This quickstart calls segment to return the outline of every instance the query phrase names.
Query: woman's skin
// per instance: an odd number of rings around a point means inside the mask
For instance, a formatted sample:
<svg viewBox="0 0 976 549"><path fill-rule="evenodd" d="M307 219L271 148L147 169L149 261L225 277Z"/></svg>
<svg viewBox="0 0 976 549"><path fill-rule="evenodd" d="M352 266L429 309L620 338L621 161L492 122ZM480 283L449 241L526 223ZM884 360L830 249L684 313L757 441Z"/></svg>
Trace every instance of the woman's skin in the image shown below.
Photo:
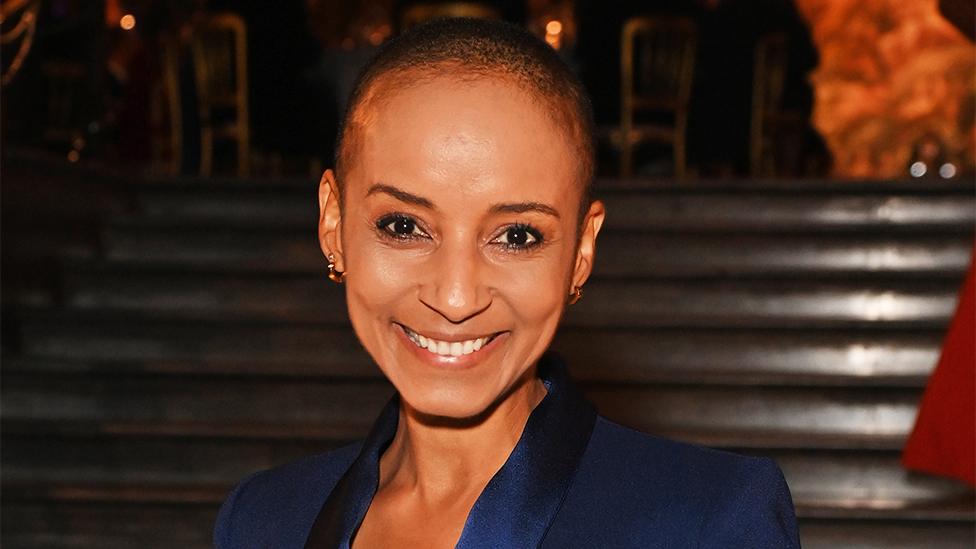
<svg viewBox="0 0 976 549"><path fill-rule="evenodd" d="M368 116L359 116L357 148L346 157L344 180L337 183L330 169L320 182L320 241L324 254L334 254L338 269L346 271L347 304L353 327L362 344L402 396L398 432L380 460L380 485L353 543L354 548L393 547L454 547L474 501L514 448L531 411L544 398L546 389L536 377L536 362L550 343L574 285L582 286L591 272L596 238L604 218L603 204L594 202L579 227L580 184L578 150L569 132L556 123L544 104L506 77L488 77L464 81L441 76L387 92L382 101L371 101ZM342 186L342 208L336 196Z"/></svg>

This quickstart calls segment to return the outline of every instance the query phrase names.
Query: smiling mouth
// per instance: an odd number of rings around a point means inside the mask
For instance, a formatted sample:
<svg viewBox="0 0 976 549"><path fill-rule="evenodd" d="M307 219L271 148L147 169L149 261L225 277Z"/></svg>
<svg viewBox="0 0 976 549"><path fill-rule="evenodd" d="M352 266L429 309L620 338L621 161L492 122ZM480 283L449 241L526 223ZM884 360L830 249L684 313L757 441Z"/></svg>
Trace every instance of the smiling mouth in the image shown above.
<svg viewBox="0 0 976 549"><path fill-rule="evenodd" d="M499 333L492 334L487 336L461 341L446 341L438 340L424 336L413 331L401 324L398 324L410 340L417 346L439 356L448 357L457 357L474 353L493 340Z"/></svg>

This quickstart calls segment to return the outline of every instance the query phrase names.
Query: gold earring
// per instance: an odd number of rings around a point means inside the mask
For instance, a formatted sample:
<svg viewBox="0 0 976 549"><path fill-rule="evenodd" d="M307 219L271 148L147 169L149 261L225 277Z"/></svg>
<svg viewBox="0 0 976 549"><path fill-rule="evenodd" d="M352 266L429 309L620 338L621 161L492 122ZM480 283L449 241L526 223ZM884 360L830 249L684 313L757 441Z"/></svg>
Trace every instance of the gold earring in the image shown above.
<svg viewBox="0 0 976 549"><path fill-rule="evenodd" d="M582 297L582 290L580 286L573 286L573 290L570 294L569 304L572 305L577 303Z"/></svg>
<svg viewBox="0 0 976 549"><path fill-rule="evenodd" d="M328 278L332 281L338 284L343 284L345 276L345 272L339 271L335 268L335 261L334 254L329 253L327 257L328 261Z"/></svg>

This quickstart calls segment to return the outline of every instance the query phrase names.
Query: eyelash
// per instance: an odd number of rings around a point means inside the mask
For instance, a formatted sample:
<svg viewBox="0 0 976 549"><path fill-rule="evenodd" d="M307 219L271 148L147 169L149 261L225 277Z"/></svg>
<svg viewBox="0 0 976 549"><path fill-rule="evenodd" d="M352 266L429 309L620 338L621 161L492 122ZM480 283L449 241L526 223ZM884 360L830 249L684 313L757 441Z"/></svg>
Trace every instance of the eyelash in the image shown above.
<svg viewBox="0 0 976 549"><path fill-rule="evenodd" d="M382 236L400 241L407 241L430 236L422 229L415 219L407 215L399 213L395 213L384 216L377 220L375 224L377 229ZM404 221L413 224L415 230L419 230L423 235L397 233L393 230L389 229L389 226L400 221Z"/></svg>
<svg viewBox="0 0 976 549"><path fill-rule="evenodd" d="M376 221L375 226L379 233L383 237L399 241L408 241L423 238L429 238L429 234L425 231L415 219L410 216L399 213L394 213L382 217ZM542 244L544 240L542 233L530 224L520 222L506 226L502 232L491 241L493 242L506 235L512 230L523 231L532 237L534 241L521 245L513 243L496 243L507 251L516 252L524 252L532 250ZM415 229L424 234L419 235L413 233L407 234L399 233L389 227L394 224L401 221L411 223Z"/></svg>

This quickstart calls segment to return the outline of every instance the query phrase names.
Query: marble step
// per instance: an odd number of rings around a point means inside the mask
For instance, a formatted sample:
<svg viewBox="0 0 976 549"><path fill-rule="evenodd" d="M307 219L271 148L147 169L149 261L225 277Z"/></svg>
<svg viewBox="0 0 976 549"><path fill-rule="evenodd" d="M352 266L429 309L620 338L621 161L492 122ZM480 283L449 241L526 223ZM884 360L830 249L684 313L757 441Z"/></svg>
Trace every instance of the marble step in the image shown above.
<svg viewBox="0 0 976 549"><path fill-rule="evenodd" d="M7 485L24 488L33 485L39 488L66 485L116 486L120 489L128 485L172 486L187 489L196 485L203 493L215 486L217 498L247 474L332 449L341 442L299 442L284 440L221 440L99 435L88 437L55 437L26 435L6 437L4 450L2 480ZM973 491L959 482L904 471L899 462L897 451L798 451L767 450L748 453L775 458L790 485L796 507L802 515L821 518L844 509L850 517L956 521L972 520L964 511L972 505Z"/></svg>
<svg viewBox="0 0 976 549"><path fill-rule="evenodd" d="M135 376L47 373L31 374L5 373L0 406L5 434L37 433L90 435L98 433L169 436L314 440L349 440L363 435L393 391L384 381L251 378L189 378L185 376ZM643 431L711 446L751 448L844 449L899 449L915 419L919 388L775 387L676 385L648 385L585 383L584 392L605 416Z"/></svg>
<svg viewBox="0 0 976 549"><path fill-rule="evenodd" d="M695 185L635 185L609 181L597 184L597 193L605 201L608 212L607 226L619 229L657 229L727 231L776 231L953 230L965 235L976 219L976 200L969 185L955 184L929 188L892 182L845 184L821 182L817 185L788 182L761 184L700 183ZM318 218L317 183L311 181L291 182L202 182L172 181L141 185L137 191L139 208L144 215L157 218L202 220L213 223L233 221L312 228Z"/></svg>
<svg viewBox="0 0 976 549"><path fill-rule="evenodd" d="M624 232L608 228L599 238L595 277L682 277L756 275L821 277L920 276L939 278L959 278L967 266L972 248L971 237L964 235L822 235L764 235ZM224 267L250 271L321 273L325 266L313 224L306 229L272 228L250 225L216 227L149 218L127 218L114 220L108 227L104 238L105 256L110 262L144 264L182 265L192 267Z"/></svg>
<svg viewBox="0 0 976 549"><path fill-rule="evenodd" d="M212 549L211 533L217 512L217 505L212 503L200 504L144 504L80 501L76 500L56 501L41 499L11 502L6 499L0 507L0 527L3 531L3 544L6 549L171 549Z"/></svg>
<svg viewBox="0 0 976 549"><path fill-rule="evenodd" d="M867 284L858 281L778 280L747 279L725 280L595 280L586 284L584 300L567 310L566 325L592 327L795 327L812 328L874 326L899 326L907 328L943 328L954 310L959 280L877 281ZM64 274L65 303L71 308L87 310L150 311L201 317L275 318L287 320L343 323L347 320L343 287L330 283L324 276L257 273L228 273L216 271L191 271L179 268L120 266L101 263L79 263Z"/></svg>
<svg viewBox="0 0 976 549"><path fill-rule="evenodd" d="M67 547L82 549L170 549L175 546L187 549L211 548L211 533L217 510L217 504L178 505L166 504L137 504L67 500L63 501L25 501L5 502L0 509L0 527L4 532L4 546L10 549L60 549ZM825 549L960 549L971 548L974 530L972 522L904 521L891 520L809 519L800 517L800 537L804 548Z"/></svg>
<svg viewBox="0 0 976 549"><path fill-rule="evenodd" d="M846 385L922 387L938 358L942 330L885 331L879 330L692 330L657 328L621 330L564 326L558 331L552 347L565 358L577 380L630 383L700 383L742 385ZM93 311L66 312L39 310L20 318L20 355L4 357L3 372L203 375L222 376L276 376L307 378L376 378L380 375L371 358L364 352L350 327L310 323L270 322L197 321L130 314L104 314Z"/></svg>

